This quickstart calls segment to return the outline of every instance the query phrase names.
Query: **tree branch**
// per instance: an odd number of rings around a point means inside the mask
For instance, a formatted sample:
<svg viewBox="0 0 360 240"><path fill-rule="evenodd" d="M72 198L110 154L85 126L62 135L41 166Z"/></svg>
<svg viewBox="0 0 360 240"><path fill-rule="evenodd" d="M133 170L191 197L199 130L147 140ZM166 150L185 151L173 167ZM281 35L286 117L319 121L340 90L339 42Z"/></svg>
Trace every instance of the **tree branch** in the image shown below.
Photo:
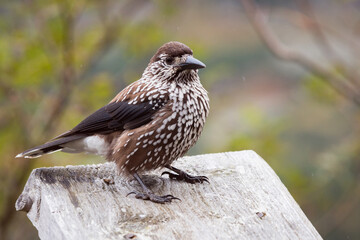
<svg viewBox="0 0 360 240"><path fill-rule="evenodd" d="M55 100L54 104L51 108L51 111L47 120L44 125L44 129L43 132L49 132L56 124L66 107L70 98L76 78L74 63L75 48L74 47L74 26L75 26L73 13L69 9L66 3L60 4L60 13L62 17L63 27L62 56L63 68L61 72L60 89Z"/></svg>
<svg viewBox="0 0 360 240"><path fill-rule="evenodd" d="M63 68L61 73L60 88L48 118L45 122L42 132L45 136L49 136L53 131L54 127L62 114L66 108L70 98L74 81L75 81L74 58L74 18L73 14L65 3L59 3L60 10L63 22L64 33L63 31L62 52ZM21 161L21 166L18 168L16 173L11 181L11 186L5 200L5 205L8 206L15 202L19 193L17 186L21 186L25 181L31 170L35 161L27 159ZM1 226L0 236L4 237L5 233L4 232L14 215L14 208L6 207L0 219L0 228ZM25 123L22 127L26 127Z"/></svg>
<svg viewBox="0 0 360 240"><path fill-rule="evenodd" d="M241 0L246 14L251 22L254 28L258 34L261 39L272 53L279 58L285 60L289 61L294 62L302 66L309 71L320 76L335 90L340 94L347 98L351 100L360 108L360 91L354 85L350 83L348 79L333 69L328 68L320 64L316 61L311 59L302 53L294 50L287 47L282 43L280 41L270 29L266 23L264 16L262 12L254 2L253 0Z"/></svg>
<svg viewBox="0 0 360 240"><path fill-rule="evenodd" d="M307 0L297 0L301 9L302 9L305 14L301 14L301 18L302 17L306 23L317 45L322 51L323 55L331 62L331 65L340 66L342 67L344 71L342 73L346 79L358 89L360 89L360 82L357 82L357 77L352 74L353 71L349 71L346 66L346 64L342 64L342 62L340 58L333 49L322 28L314 13L311 3Z"/></svg>

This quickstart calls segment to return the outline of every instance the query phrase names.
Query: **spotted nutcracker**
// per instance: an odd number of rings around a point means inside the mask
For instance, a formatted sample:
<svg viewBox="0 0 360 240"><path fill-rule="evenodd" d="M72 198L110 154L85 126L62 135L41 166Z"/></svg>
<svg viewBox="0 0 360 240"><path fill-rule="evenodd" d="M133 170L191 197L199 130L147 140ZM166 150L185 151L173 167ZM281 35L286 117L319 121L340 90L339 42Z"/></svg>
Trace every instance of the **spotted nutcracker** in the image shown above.
<svg viewBox="0 0 360 240"><path fill-rule="evenodd" d="M145 185L138 174L150 170L165 167L174 172L165 172L171 179L180 180L192 183L209 181L206 176L192 176L176 168L171 166L172 162L185 154L198 140L209 112L209 101L207 93L200 82L197 69L205 68L205 64L194 58L192 50L187 46L179 42L168 42L159 48L157 52L151 59L141 78L124 89L108 104L96 111L72 129L44 144L30 149L17 155L17 157L33 158L58 151L72 153L85 152L105 156L107 160L115 162L120 172L126 176L133 176L141 185L143 192L130 192L137 198L160 203L170 202L177 198L171 195L157 196Z"/></svg>

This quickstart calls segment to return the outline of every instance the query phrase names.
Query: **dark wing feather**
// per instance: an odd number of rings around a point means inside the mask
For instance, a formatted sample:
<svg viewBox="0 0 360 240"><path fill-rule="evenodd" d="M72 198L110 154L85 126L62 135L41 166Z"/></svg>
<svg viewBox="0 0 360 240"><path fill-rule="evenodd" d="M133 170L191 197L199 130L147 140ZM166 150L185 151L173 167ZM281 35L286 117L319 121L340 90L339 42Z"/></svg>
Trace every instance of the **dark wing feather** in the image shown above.
<svg viewBox="0 0 360 240"><path fill-rule="evenodd" d="M115 131L119 131L127 129L133 129L141 126L151 121L152 115L160 108L156 108L148 102L141 103L137 104L129 104L126 102L113 102L101 108L92 114L81 122L71 130L57 137L58 138L70 136L76 134L83 134L87 135L98 134L107 134Z"/></svg>

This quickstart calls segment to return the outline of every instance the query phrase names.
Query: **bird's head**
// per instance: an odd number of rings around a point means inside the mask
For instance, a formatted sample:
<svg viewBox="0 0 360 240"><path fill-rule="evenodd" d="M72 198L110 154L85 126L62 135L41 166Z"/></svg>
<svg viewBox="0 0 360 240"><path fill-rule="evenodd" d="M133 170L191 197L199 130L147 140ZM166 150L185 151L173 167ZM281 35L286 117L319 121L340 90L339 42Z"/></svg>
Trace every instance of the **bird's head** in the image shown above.
<svg viewBox="0 0 360 240"><path fill-rule="evenodd" d="M182 43L173 41L174 42L169 42L160 47L153 57L152 57L148 66L147 71L154 76L166 78L167 80L171 80L182 79L188 75L192 75L197 74L197 69L204 68L207 66L200 61L193 57L193 52L189 47Z"/></svg>

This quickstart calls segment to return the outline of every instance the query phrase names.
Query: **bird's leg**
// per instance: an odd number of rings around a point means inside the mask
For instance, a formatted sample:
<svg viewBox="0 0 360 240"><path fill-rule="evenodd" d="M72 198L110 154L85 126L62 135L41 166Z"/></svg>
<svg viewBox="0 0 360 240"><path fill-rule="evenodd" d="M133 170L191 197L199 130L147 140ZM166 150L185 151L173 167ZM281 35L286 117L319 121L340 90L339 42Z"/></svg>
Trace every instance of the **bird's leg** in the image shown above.
<svg viewBox="0 0 360 240"><path fill-rule="evenodd" d="M164 172L160 175L168 174L170 179L178 180L179 181L183 181L194 184L194 183L198 183L209 182L208 178L205 176L194 176L190 175L185 172L181 170L176 168L169 165L166 165L165 167L178 174L171 173L167 171Z"/></svg>
<svg viewBox="0 0 360 240"><path fill-rule="evenodd" d="M143 192L134 191L127 194L127 196L131 194L135 194L135 198L139 199L148 200L149 200L156 203L161 203L163 204L167 202L170 202L175 199L180 200L180 199L171 195L167 195L161 196L155 195L144 183L140 177L136 172L133 176L141 186L143 190Z"/></svg>

